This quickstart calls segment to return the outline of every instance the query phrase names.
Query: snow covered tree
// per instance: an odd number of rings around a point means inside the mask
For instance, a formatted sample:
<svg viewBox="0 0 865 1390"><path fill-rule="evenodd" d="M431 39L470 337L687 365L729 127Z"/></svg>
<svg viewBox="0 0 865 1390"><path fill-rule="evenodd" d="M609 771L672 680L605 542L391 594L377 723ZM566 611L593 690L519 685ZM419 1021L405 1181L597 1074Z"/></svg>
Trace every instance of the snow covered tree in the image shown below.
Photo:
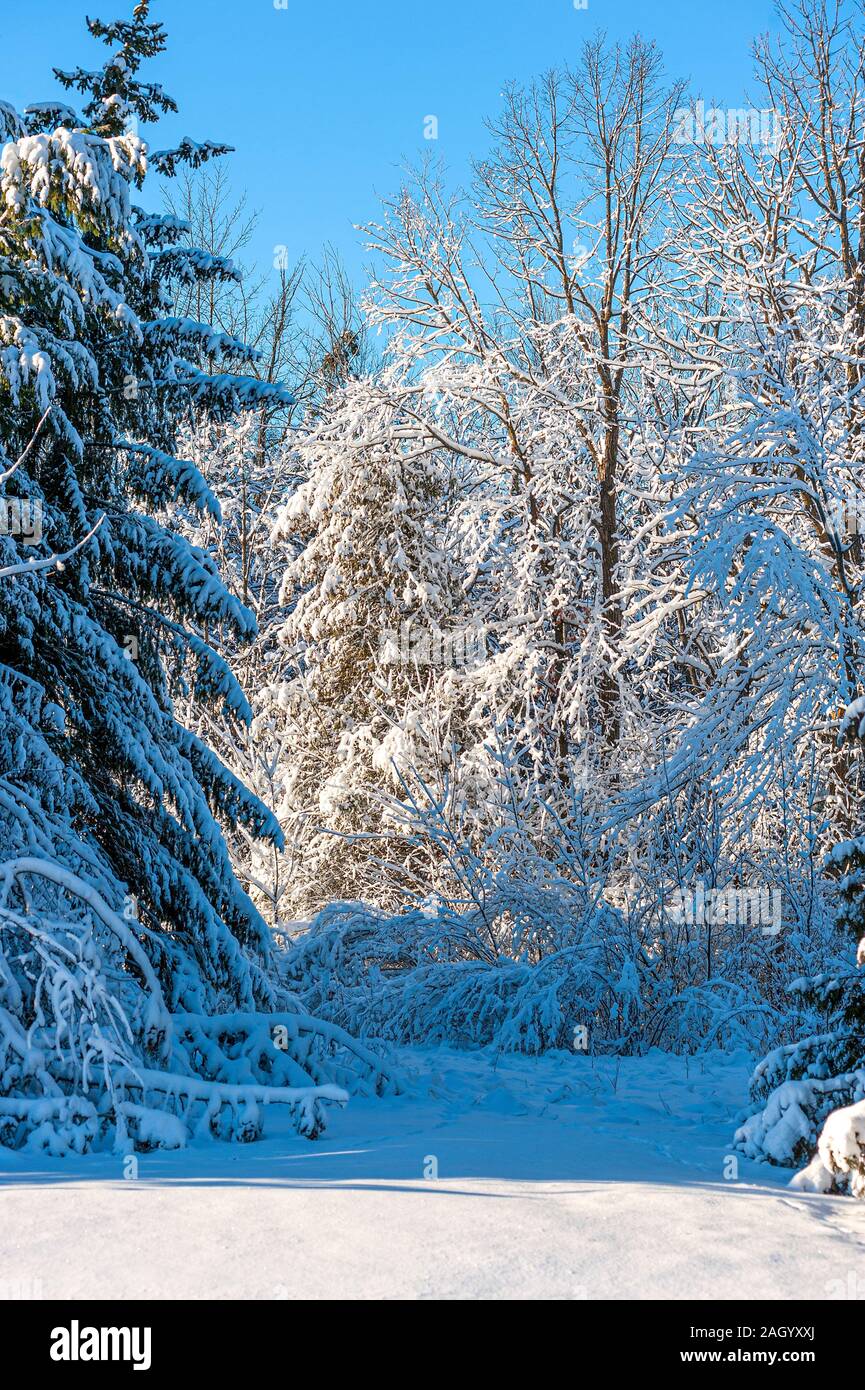
<svg viewBox="0 0 865 1390"><path fill-rule="evenodd" d="M90 32L113 51L102 69L57 74L87 98L81 117L67 106L0 107L0 474L8 517L37 519L38 525L8 525L0 539L0 806L3 852L0 879L0 1139L61 1152L90 1145L180 1143L193 1126L251 1138L260 1128L259 1104L289 1104L300 1129L312 1136L322 1127L322 1103L345 1095L332 1083L372 1060L347 1039L301 1015L272 976L267 928L235 880L219 823L280 840L274 818L174 715L174 700L189 697L246 720L251 710L227 666L207 639L251 637L254 616L225 589L212 558L167 527L164 510L178 499L216 517L218 505L196 466L175 456L178 423L192 409L219 420L278 396L284 389L234 372L251 360L245 344L202 323L165 314L169 281L232 277L230 262L178 244L186 229L176 218L147 214L132 202L149 166L170 177L183 160L196 166L226 147L191 142L151 155L133 128L176 108L159 86L139 79L140 63L163 50L164 33L140 0L129 22L88 21Z"/></svg>
<svg viewBox="0 0 865 1390"><path fill-rule="evenodd" d="M280 271L280 292L263 306L256 294L233 302L227 290L220 301L221 325L228 332L237 319L254 326L262 357L255 370L264 380L273 381L278 367L291 373L292 405L279 403L232 420L214 421L199 417L182 431L180 451L197 465L218 499L223 520L193 512L180 500L171 513L178 527L193 543L214 553L230 591L255 613L258 633L251 643L228 642L222 650L249 701L254 717L248 725L192 703L182 706L182 722L201 733L231 769L272 810L282 803L283 774L293 761L297 733L272 693L296 674L290 654L278 639L286 615L279 602L281 572L303 542L283 545L271 534L281 507L305 478L308 461L303 445L307 426L291 425L291 418L319 420L322 404L371 359L363 324L359 319L355 296L336 255L327 248L321 265L287 277ZM228 833L228 843L236 873L271 926L284 927L283 905L290 888L291 860L274 841L265 841L240 824ZM221 237L228 236L237 208L226 208L220 184L213 178L201 203L191 200L197 220L209 234L208 250L222 254ZM293 330L290 299L301 292L308 322L297 350L289 352L285 342Z"/></svg>
<svg viewBox="0 0 865 1390"><path fill-rule="evenodd" d="M270 692L284 673L287 658L278 640L285 616L279 601L281 573L288 555L270 537L281 505L298 485L298 455L290 444L274 440L270 430L262 436L259 412L245 412L233 420L216 422L200 418L182 429L180 451L199 468L220 503L221 520L194 512L180 501L171 511L178 529L195 545L214 554L228 589L252 611L257 625L254 640L241 643L230 639L222 651L248 700L253 718L239 722L231 713L187 699L181 702L182 721L218 752L223 762L272 811L280 800L282 770L293 746L293 733L274 706ZM289 864L281 839L265 839L240 822L228 830L227 839L234 871L271 927L280 925Z"/></svg>
<svg viewBox="0 0 865 1390"><path fill-rule="evenodd" d="M854 946L847 959L840 958L832 970L810 979L796 979L790 987L804 1011L821 1021L820 1031L799 1041L776 1048L757 1067L750 1086L756 1110L737 1133L737 1141L747 1154L781 1164L809 1162L793 1183L804 1190L850 1190L854 1195L865 1196L865 835L835 845L829 857L830 867L840 873L841 925ZM865 737L865 697L850 704L841 725L841 736L860 743Z"/></svg>
<svg viewBox="0 0 865 1390"><path fill-rule="evenodd" d="M495 638L474 680L477 723L498 728L537 804L566 810L574 781L600 800L616 796L658 756L653 744L655 685L681 679L679 630L686 617L671 611L669 585L653 615L654 585L645 563L669 499L660 487L664 440L653 420L657 385L653 366L668 326L655 315L670 256L668 210L679 184L681 156L673 141L674 114L682 89L664 84L658 52L637 39L620 47L588 42L575 70L549 74L526 88L510 87L493 129L495 144L467 196L449 197L438 169L427 168L386 207L386 219L369 232L385 266L370 295L373 319L387 328L405 364L393 402L436 437L462 474L463 560L470 579L469 602ZM554 855L556 828L548 821L549 843L536 823L539 850ZM663 657L652 651L652 636L662 629ZM491 788L497 777L494 758L488 765Z"/></svg>
<svg viewBox="0 0 865 1390"><path fill-rule="evenodd" d="M288 898L300 916L336 898L366 896L394 903L404 893L412 859L421 863L425 852L412 837L411 817L404 814L406 784L417 779L440 787L458 729L454 709L438 705L436 686L446 672L473 660L476 634L466 631L454 560L442 548L444 484L437 462L438 444L392 408L387 392L368 382L350 383L334 393L311 433L297 442L302 472L308 476L282 511L273 535L297 551L283 579L282 597L289 610L281 636L290 673L270 690L272 708L294 730L276 813L287 835L292 868ZM377 865L378 886L368 870Z"/></svg>
<svg viewBox="0 0 865 1390"><path fill-rule="evenodd" d="M861 547L855 524L856 466L860 411L858 373L864 350L852 296L862 278L851 204L843 190L857 181L854 129L861 120L858 74L845 72L848 36L841 20L810 30L791 21L792 53L760 52L765 92L774 104L777 132L771 143L741 141L712 149L692 166L693 201L687 210L682 259L706 295L692 313L699 324L679 361L703 400L702 426L692 432L692 456L684 463L675 542L688 549L691 583L716 634L704 709L687 736L693 750L703 726L711 745L707 762L728 770L748 763L742 791L755 808L754 787L769 790L785 758L791 766L801 760L801 741L858 692L863 660L862 633L856 610L862 580ZM827 742L825 769L837 768L830 812L842 830L847 807L856 803L845 750L835 751ZM839 116L826 127L817 113L828 104ZM824 47L834 56L824 73Z"/></svg>

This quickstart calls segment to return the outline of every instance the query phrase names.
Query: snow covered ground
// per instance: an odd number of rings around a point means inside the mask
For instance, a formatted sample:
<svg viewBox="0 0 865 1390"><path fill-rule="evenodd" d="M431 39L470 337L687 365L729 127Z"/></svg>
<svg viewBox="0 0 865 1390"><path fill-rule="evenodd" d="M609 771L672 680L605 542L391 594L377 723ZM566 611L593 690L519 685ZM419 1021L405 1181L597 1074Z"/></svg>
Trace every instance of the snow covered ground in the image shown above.
<svg viewBox="0 0 865 1390"><path fill-rule="evenodd" d="M0 1150L0 1295L54 1298L685 1298L865 1298L865 1202L788 1192L789 1173L738 1159L738 1179L728 1178L735 1115L744 1101L749 1064L745 1057L691 1061L659 1055L621 1061L560 1054L535 1060L439 1050L401 1052L411 1089L396 1099L354 1101L344 1112L332 1111L328 1132L315 1144L295 1137L272 1111L266 1139L248 1147L206 1142L181 1152L139 1156L139 1178L123 1180L121 1161L108 1156L50 1161Z"/></svg>

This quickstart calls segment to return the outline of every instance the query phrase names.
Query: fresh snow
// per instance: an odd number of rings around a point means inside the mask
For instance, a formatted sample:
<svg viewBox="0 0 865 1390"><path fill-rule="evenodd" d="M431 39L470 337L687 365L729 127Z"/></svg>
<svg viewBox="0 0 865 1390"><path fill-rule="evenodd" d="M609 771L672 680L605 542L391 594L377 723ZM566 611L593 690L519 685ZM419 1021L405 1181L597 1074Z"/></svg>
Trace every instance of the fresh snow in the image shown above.
<svg viewBox="0 0 865 1390"><path fill-rule="evenodd" d="M396 1055L406 1081L402 1095L380 1099L355 1097L344 1111L331 1107L327 1131L313 1144L297 1135L276 1108L267 1112L264 1140L247 1145L197 1141L184 1151L138 1154L138 1179L123 1179L123 1159L105 1154L56 1160L0 1149L0 1294L44 1298L444 1299L529 1298L865 1299L865 1213L860 1202L788 1189L792 1172L733 1155L731 1142L752 1062L744 1055L689 1059L659 1054L621 1060L558 1053L532 1058L438 1049L411 1049ZM739 1179L724 1177L735 1158Z"/></svg>

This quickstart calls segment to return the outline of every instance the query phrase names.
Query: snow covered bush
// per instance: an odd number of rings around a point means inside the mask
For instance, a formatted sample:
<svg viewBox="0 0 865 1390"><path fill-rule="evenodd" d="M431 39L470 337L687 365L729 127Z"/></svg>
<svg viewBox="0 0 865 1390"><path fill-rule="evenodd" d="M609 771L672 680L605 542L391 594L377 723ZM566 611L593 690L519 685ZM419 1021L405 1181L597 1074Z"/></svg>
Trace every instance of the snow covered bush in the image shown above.
<svg viewBox="0 0 865 1390"><path fill-rule="evenodd" d="M690 1053L717 1046L753 1047L755 1039L772 1038L786 1030L787 1014L782 1005L783 969L762 980L732 949L718 958L716 974L709 978L694 964L690 978L667 973L657 942L648 946L631 919L597 893L587 895L553 876L547 885L490 873L481 905L435 901L394 914L360 903L332 903L287 941L282 969L286 983L310 1010L356 1033L404 1044L433 1040L457 1046L495 1044L503 1049L530 1053L575 1046L598 1052L641 1053L654 1046Z"/></svg>
<svg viewBox="0 0 865 1390"><path fill-rule="evenodd" d="M285 1103L303 1134L319 1132L326 1103L344 1100L346 1082L382 1082L375 1059L332 1026L309 1019L273 977L269 932L232 872L222 829L239 826L279 843L282 835L272 815L175 716L175 702L191 700L243 722L252 714L243 693L214 643L248 640L256 630L252 614L225 589L211 555L180 537L166 522L166 508L177 501L218 518L217 500L194 464L175 455L179 421L193 409L217 421L286 392L238 373L252 356L245 344L202 323L166 314L169 282L223 280L236 274L230 263L184 244L186 229L176 218L147 214L132 201L150 166L169 178L183 160L196 166L226 147L185 139L177 149L151 154L134 129L176 107L159 86L137 80L141 60L161 51L165 37L140 0L130 22L89 21L90 32L113 50L102 70L57 75L89 98L81 116L66 106L37 106L22 115L0 107L0 482L10 517L28 515L28 526L5 526L0 545L0 1141L61 1152L93 1145L174 1144L200 1128L250 1138L259 1130L261 1105Z"/></svg>
<svg viewBox="0 0 865 1390"><path fill-rule="evenodd" d="M807 1166L791 1180L790 1186L797 1190L825 1193L836 1192L847 1192L856 1197L865 1197L865 1101L833 1111L829 1116L820 1134L816 1153Z"/></svg>
<svg viewBox="0 0 865 1390"><path fill-rule="evenodd" d="M92 885L50 859L24 855L0 865L4 899L0 911L0 994L3 1026L0 1032L0 1142L61 1154L111 1140L114 1149L182 1146L191 1132L249 1139L260 1134L262 1109L271 1103L289 1106L299 1132L314 1139L323 1126L325 1102L343 1103L348 1095L331 1078L353 1083L350 1061L375 1067L372 1057L336 1030L305 1017L288 998L283 1012L271 1012L205 1015L169 1011L156 969L141 942L139 925L115 912ZM45 894L48 883L61 890L68 903L60 910L56 894ZM343 1052L343 1066L330 1054Z"/></svg>
<svg viewBox="0 0 865 1390"><path fill-rule="evenodd" d="M436 847L450 874L448 891L424 892L421 884L401 912L358 902L332 902L308 923L283 933L282 978L309 1010L355 1032L406 1044L430 1038L456 1045L493 1045L528 1053L573 1046L598 1052L639 1053L656 1046L693 1053L705 1047L766 1045L795 1026L784 994L791 960L802 966L821 958L826 944L810 924L788 915L775 935L763 935L757 923L722 918L700 925L673 908L675 882L666 863L666 889L651 862L625 886L614 876L618 852L614 843L605 866L598 859L599 828L591 823L582 796L575 796L571 815L559 825L560 850L554 861L541 857L532 845L531 828L517 816L473 851L449 816L450 794L422 805L402 789L413 816L412 836Z"/></svg>
<svg viewBox="0 0 865 1390"><path fill-rule="evenodd" d="M865 1099L856 1104L834 1111L825 1123L818 1142L818 1156L824 1170L833 1175L833 1186L843 1189L847 1188L854 1197L865 1197Z"/></svg>
<svg viewBox="0 0 865 1390"><path fill-rule="evenodd" d="M554 909L548 898L543 905L543 919L531 915L526 894L520 904L503 892L502 902L486 901L483 914L416 910L392 916L361 904L335 903L322 911L285 956L285 979L311 1009L356 1031L403 1044L437 1042L461 1046L497 1045L504 1050L532 1053L574 1046L575 1030L585 1026L587 1039L599 1015L616 1011L617 995L605 970L616 949L604 929L619 925L609 908L576 920L570 928L571 944L536 962L521 957L515 941L529 927L543 929ZM624 970L617 996L624 1008L619 1036L627 1035L628 1010L626 998L635 988Z"/></svg>

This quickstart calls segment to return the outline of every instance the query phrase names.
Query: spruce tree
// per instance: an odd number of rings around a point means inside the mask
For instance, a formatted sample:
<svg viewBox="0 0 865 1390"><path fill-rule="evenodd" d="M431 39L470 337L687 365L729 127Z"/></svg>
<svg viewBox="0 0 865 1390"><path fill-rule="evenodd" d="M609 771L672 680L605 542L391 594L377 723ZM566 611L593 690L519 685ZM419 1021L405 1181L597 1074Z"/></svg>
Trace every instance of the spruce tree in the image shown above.
<svg viewBox="0 0 865 1390"><path fill-rule="evenodd" d="M184 162L196 166L228 148L208 141L151 154L137 130L177 108L159 85L139 78L140 66L163 50L166 36L140 0L129 22L88 21L89 32L111 50L101 69L55 73L64 86L86 98L81 114L54 102L18 112L0 106L0 462L3 511L0 562L0 1141L50 1149L181 1143L193 1126L250 1138L260 1129L259 1103L288 1103L301 1130L314 1135L323 1124L322 1100L343 1098L331 1079L347 1076L344 1059L371 1061L349 1040L299 1015L272 975L268 930L233 875L221 827L241 826L279 843L279 826L262 805L173 714L178 695L249 720L248 703L216 646L253 635L254 617L224 587L212 557L170 530L165 509L179 500L215 516L219 505L196 467L174 454L180 422L193 411L217 421L286 394L243 373L253 354L243 343L204 324L167 315L170 284L235 277L231 263L183 243L187 229L177 218L149 214L134 202L148 168L170 178Z"/></svg>

